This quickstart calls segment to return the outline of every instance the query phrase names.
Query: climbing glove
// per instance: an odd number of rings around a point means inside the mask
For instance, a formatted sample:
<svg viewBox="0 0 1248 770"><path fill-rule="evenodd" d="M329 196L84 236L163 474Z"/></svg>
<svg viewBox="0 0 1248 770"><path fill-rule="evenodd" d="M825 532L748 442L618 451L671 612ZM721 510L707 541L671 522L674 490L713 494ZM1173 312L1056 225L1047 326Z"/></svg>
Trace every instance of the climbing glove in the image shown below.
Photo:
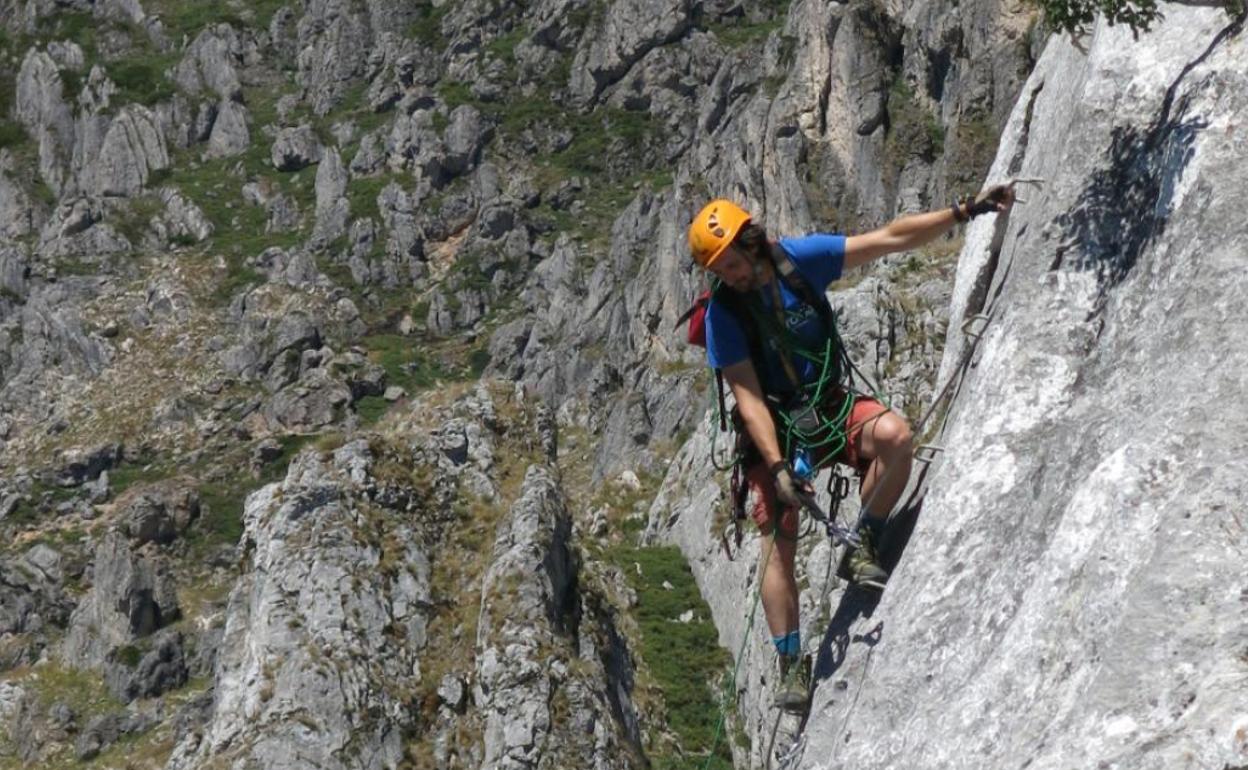
<svg viewBox="0 0 1248 770"><path fill-rule="evenodd" d="M956 219L961 222L965 222L983 214L1004 211L1013 203L1014 197L1013 184L993 185L982 191L976 196L969 196L953 205L953 212Z"/></svg>
<svg viewBox="0 0 1248 770"><path fill-rule="evenodd" d="M789 507L803 507L803 496L806 492L802 481L797 478L787 463L782 460L775 463L769 469L773 478L776 495L780 502Z"/></svg>

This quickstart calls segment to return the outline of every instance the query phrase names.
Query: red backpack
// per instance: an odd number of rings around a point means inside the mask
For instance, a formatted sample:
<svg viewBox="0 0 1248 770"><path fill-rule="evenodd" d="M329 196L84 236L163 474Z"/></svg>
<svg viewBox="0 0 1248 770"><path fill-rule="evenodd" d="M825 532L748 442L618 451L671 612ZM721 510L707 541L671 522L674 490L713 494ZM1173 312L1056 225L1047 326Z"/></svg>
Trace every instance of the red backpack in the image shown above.
<svg viewBox="0 0 1248 770"><path fill-rule="evenodd" d="M706 315L712 294L712 289L706 289L695 300L693 304L677 321L674 328L678 328L688 322L687 341L690 345L706 348Z"/></svg>

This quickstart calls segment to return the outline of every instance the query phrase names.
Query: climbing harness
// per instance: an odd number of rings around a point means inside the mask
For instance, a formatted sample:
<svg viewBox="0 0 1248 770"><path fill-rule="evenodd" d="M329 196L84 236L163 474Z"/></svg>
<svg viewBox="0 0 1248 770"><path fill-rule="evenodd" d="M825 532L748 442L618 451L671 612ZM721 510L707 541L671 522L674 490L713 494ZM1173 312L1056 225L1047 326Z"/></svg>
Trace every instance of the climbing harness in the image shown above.
<svg viewBox="0 0 1248 770"><path fill-rule="evenodd" d="M860 393L847 386L846 375L856 370L838 335L835 314L823 293L813 288L782 249L772 247L768 252L779 279L771 283L771 313L760 304L715 282L712 288L703 292L677 322L677 327L688 322L688 342L705 348L705 319L712 302L720 302L745 333L751 359L760 372L765 360L763 333L776 342L773 348L789 386L785 392L764 394L787 460L804 482L814 478L821 469L834 462L847 446L846 422ZM748 491L747 472L759 459L737 410L727 411L722 371L715 369L715 401L720 433L725 433L731 419L736 439L727 462L720 459L717 433L712 433L712 464L718 471L732 470L731 495L735 547L740 550ZM806 306L814 310L824 328L825 340L822 350L812 350L801 344L785 322L780 280ZM827 517L811 497L802 504L839 544L858 545L850 529ZM803 383L793 364L793 355L817 367L818 377L812 383ZM721 534L721 545L729 559L733 558L726 531Z"/></svg>

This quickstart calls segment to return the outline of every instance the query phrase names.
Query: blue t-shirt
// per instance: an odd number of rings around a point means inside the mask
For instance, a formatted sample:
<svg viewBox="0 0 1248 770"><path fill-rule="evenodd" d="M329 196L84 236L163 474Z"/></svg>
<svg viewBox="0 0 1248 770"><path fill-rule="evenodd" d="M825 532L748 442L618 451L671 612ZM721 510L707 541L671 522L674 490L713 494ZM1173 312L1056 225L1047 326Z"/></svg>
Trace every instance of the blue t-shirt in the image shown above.
<svg viewBox="0 0 1248 770"><path fill-rule="evenodd" d="M802 237L781 239L779 243L804 278L816 291L825 292L827 286L841 277L845 254L845 235L815 234ZM724 368L749 358L749 347L745 332L730 311L719 303L711 301L706 314L706 346L709 365L714 368ZM786 324L804 347L821 352L826 339L824 327L815 309L807 305L781 281L780 286ZM765 391L772 393L791 392L792 386L780 361L776 341L761 333L765 363L764 370L756 372ZM792 354L790 360L803 383L813 383L821 375L814 362ZM766 313L773 313L771 286L765 286L752 293L761 301Z"/></svg>

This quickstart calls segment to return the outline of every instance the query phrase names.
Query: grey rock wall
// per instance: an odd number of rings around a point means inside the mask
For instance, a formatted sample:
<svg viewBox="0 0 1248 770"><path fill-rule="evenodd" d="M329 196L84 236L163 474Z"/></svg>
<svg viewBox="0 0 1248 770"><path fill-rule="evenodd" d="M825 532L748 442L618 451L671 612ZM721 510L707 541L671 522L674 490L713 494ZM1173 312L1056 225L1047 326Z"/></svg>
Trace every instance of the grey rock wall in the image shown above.
<svg viewBox="0 0 1248 770"><path fill-rule="evenodd" d="M1245 414L1233 405L1248 357L1239 332L1247 323L1241 266L1248 242L1240 174L1248 92L1241 26L1216 10L1166 6L1167 21L1135 42L1126 30L1101 25L1078 47L1062 36L1051 41L1016 106L990 178L1041 176L1048 182L1008 216L973 225L959 270L953 317L987 311L993 317L964 375L917 528L878 607L842 627L843 648L826 652L798 768L981 767L1232 768L1248 763L1243 554L1248 541L1238 500L1242 496ZM943 371L954 373L968 343L953 324Z"/></svg>
<svg viewBox="0 0 1248 770"><path fill-rule="evenodd" d="M248 568L232 593L216 667L213 714L202 734L193 733L175 749L169 768L197 767L212 757L272 768L364 768L396 766L403 751L402 731L413 719L404 700L421 676L417 654L425 643L429 589L429 558L409 531L382 542L376 527L388 514L368 499L369 470L374 459L363 440L344 445L323 460L314 451L299 456L283 483L266 487L248 498L243 545Z"/></svg>
<svg viewBox="0 0 1248 770"><path fill-rule="evenodd" d="M572 520L553 472L534 465L527 471L521 494L497 532L491 565L482 583L482 606L477 635L477 665L473 700L484 722L482 770L515 770L552 766L574 766L600 769L633 767L632 758L626 747L627 737L613 718L607 692L611 685L597 657L575 662L597 670L576 675L570 669L570 642L578 632L577 563L570 545Z"/></svg>

